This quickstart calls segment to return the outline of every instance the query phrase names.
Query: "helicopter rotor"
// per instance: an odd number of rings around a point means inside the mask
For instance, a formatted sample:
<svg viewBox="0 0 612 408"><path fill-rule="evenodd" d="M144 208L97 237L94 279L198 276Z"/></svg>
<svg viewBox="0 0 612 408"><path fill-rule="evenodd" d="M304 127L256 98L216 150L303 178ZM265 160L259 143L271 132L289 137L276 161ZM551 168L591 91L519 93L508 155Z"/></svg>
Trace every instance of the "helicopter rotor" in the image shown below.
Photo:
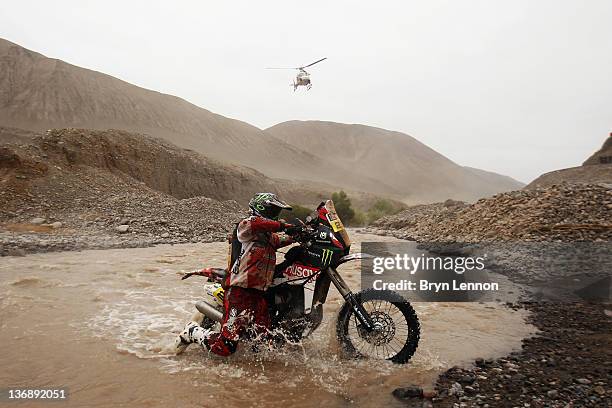
<svg viewBox="0 0 612 408"><path fill-rule="evenodd" d="M302 67L298 67L302 69L308 67L309 67L318 63L327 59L327 57L325 57L312 63L308 65Z"/></svg>
<svg viewBox="0 0 612 408"><path fill-rule="evenodd" d="M327 57L320 59L310 64L304 66L296 67L269 67L265 69L293 69L302 71L306 72L304 70L304 68L309 67L327 59Z"/></svg>

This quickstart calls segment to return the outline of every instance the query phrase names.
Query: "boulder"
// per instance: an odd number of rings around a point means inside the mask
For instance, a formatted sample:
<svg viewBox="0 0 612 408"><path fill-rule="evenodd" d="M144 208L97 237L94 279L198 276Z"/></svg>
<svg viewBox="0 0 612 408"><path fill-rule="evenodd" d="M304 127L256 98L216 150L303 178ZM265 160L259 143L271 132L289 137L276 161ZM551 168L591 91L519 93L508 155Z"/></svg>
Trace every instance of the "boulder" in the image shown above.
<svg viewBox="0 0 612 408"><path fill-rule="evenodd" d="M127 225L123 224L125 225L120 225L116 227L115 226L115 231L122 234L125 233L127 233L129 230L129 225Z"/></svg>
<svg viewBox="0 0 612 408"><path fill-rule="evenodd" d="M392 393L396 398L400 399L417 398L421 398L423 395L423 391L421 387L415 385L411 385L407 387L396 388Z"/></svg>

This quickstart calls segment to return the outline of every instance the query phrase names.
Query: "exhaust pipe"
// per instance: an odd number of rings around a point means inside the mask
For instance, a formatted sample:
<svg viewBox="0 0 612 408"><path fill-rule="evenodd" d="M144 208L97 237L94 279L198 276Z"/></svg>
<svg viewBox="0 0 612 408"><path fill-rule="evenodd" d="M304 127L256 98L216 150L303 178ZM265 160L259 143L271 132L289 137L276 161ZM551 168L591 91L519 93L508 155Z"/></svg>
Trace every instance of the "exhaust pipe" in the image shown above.
<svg viewBox="0 0 612 408"><path fill-rule="evenodd" d="M223 313L204 301L198 301L195 306L197 310L203 314L207 317L217 322L221 322L223 317Z"/></svg>

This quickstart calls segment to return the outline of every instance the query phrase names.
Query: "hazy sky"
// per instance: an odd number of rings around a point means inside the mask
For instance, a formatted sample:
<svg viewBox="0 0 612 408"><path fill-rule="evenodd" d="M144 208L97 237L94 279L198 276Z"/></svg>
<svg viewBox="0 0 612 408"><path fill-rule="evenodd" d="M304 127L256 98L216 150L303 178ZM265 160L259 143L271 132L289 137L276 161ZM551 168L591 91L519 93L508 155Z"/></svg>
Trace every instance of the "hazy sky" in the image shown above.
<svg viewBox="0 0 612 408"><path fill-rule="evenodd" d="M113 75L134 84L179 96L219 114L243 120L262 128L291 119L313 119L372 125L408 133L460 164L496 171L527 182L543 172L578 165L600 146L612 128L612 0L414 1L230 1L20 1L0 2L0 36L51 57ZM293 92L289 86L293 71L264 70L268 66L293 66L306 64L322 57L330 58L312 68L313 90Z"/></svg>

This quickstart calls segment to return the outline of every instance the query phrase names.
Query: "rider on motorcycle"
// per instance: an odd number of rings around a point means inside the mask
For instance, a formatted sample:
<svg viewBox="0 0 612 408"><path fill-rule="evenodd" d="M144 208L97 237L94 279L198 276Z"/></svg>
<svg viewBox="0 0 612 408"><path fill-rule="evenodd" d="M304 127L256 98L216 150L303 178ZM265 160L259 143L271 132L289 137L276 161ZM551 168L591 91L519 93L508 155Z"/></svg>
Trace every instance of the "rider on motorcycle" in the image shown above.
<svg viewBox="0 0 612 408"><path fill-rule="evenodd" d="M282 209L291 210L290 206L271 193L258 193L249 201L250 216L240 221L234 230L232 238L232 247L231 266L225 281L224 314L219 334L203 328L196 322L189 322L179 336L176 343L177 354L184 351L190 343L197 343L218 355L227 356L235 352L239 338L247 334L251 337L266 336L270 323L267 303L264 292L272 282L276 263L276 250L294 242L290 237L302 228L277 220ZM279 236L276 232L284 232L288 235Z"/></svg>

